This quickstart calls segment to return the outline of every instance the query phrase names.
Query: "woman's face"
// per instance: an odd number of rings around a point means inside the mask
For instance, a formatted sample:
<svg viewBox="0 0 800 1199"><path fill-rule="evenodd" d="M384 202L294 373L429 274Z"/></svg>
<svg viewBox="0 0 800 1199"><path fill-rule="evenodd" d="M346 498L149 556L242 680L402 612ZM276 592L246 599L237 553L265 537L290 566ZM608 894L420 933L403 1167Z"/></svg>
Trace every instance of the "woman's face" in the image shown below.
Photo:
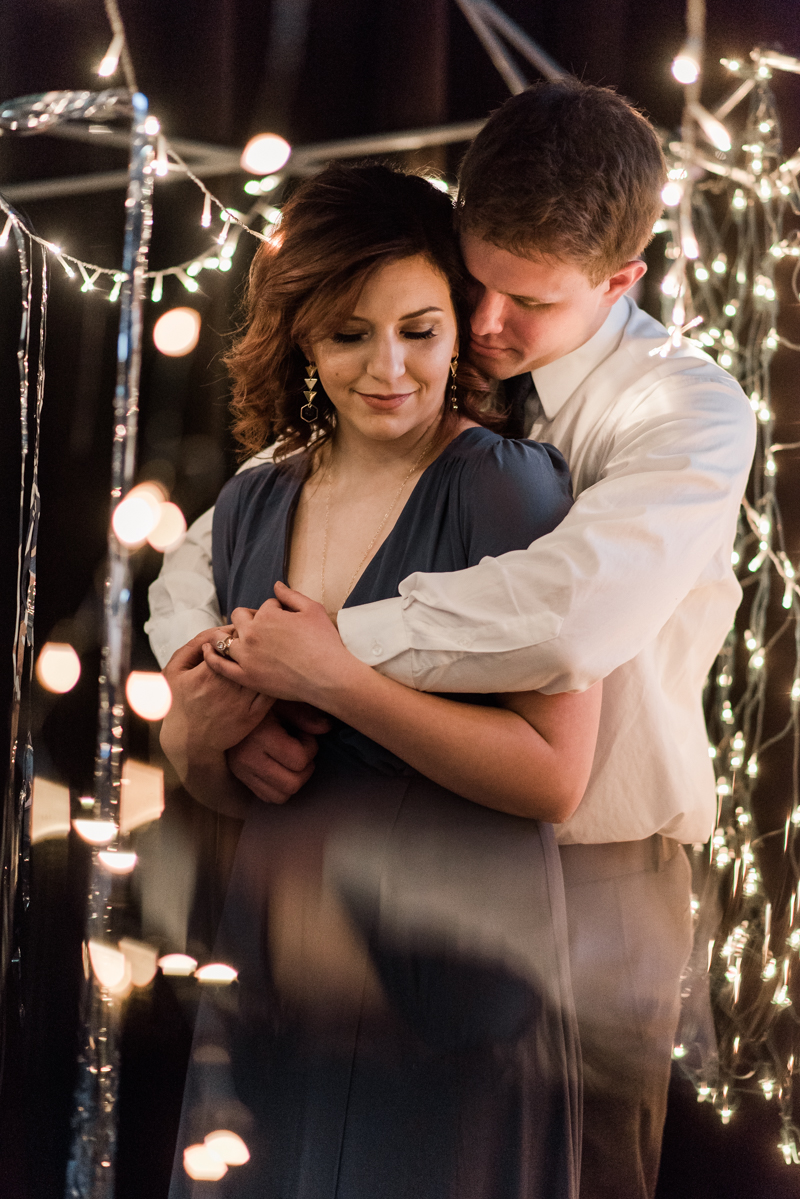
<svg viewBox="0 0 800 1199"><path fill-rule="evenodd" d="M450 360L457 351L457 323L447 280L421 255L386 264L380 268L365 283L353 313L333 335L311 345L312 361L317 364L320 382L336 410L339 429L373 440L387 441L408 437L430 426L442 411L449 378Z"/></svg>

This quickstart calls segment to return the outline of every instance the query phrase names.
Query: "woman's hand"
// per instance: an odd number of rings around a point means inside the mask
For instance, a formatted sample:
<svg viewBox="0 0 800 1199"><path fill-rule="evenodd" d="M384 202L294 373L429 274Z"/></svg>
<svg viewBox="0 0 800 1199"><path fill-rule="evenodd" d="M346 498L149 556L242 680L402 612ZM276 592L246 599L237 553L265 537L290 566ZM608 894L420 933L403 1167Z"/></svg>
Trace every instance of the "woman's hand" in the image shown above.
<svg viewBox="0 0 800 1199"><path fill-rule="evenodd" d="M229 648L230 660L220 656L207 642L203 648L205 662L211 670L234 683L286 700L300 700L326 710L330 693L342 685L350 675L365 668L346 649L322 605L278 582L275 586L275 599L268 600L256 611L245 608L234 609L232 620L237 634Z"/></svg>

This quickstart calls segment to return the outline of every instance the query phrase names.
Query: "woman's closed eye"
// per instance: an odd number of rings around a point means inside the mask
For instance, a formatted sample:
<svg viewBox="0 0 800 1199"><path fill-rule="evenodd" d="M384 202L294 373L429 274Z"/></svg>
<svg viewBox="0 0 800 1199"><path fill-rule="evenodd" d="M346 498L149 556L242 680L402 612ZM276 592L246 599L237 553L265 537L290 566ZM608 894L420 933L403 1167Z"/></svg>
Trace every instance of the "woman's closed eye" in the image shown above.
<svg viewBox="0 0 800 1199"><path fill-rule="evenodd" d="M364 331L338 331L332 335L331 339L334 343L343 345L356 344L364 340L369 335ZM404 339L414 341L431 339L436 336L437 329L432 326L425 329L401 329L399 335Z"/></svg>

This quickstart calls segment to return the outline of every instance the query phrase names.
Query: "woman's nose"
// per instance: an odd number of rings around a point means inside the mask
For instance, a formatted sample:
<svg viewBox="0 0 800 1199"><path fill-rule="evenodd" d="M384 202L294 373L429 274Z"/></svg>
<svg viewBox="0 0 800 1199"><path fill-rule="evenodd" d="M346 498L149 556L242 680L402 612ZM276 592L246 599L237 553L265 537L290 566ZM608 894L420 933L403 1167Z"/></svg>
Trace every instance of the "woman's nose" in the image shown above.
<svg viewBox="0 0 800 1199"><path fill-rule="evenodd" d="M501 333L504 326L504 313L506 298L500 293L484 288L471 317L471 328L474 335L480 337Z"/></svg>
<svg viewBox="0 0 800 1199"><path fill-rule="evenodd" d="M366 367L368 373L377 379L388 381L399 379L406 373L405 358L406 345L395 336L389 335L373 339L369 347L370 351Z"/></svg>

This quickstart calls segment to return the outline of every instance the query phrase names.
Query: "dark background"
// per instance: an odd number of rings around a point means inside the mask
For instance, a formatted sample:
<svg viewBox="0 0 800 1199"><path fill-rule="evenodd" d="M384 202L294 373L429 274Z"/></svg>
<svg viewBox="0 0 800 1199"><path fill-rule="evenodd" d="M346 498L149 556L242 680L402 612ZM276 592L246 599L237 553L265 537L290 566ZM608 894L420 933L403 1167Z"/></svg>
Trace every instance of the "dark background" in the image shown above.
<svg viewBox="0 0 800 1199"><path fill-rule="evenodd" d="M161 0L122 0L137 80L168 135L240 147L256 131L279 131L295 145L484 117L508 92L456 5L448 0ZM82 654L83 675L76 689L64 698L32 693L38 772L60 780L80 795L90 787L94 739L100 602L107 521L115 337L118 309L98 294L84 295L53 261L41 462L42 509L36 623L36 640L70 640ZM22 982L13 982L0 1106L0 1194L5 1199L61 1199L67 1147L87 853L72 838L35 847L32 904L25 924ZM163 304L147 307L142 382L140 462L143 473L161 474L190 521L210 505L235 463L227 430L225 378L218 359L235 322L242 281L254 243L244 235L230 274L202 274L202 291L191 297L177 281L166 280ZM683 39L682 0L504 0L502 7L561 65L591 83L615 86L664 129L678 126L682 96L668 68ZM161 981L129 1002L123 1044L118 1196L159 1199L165 1192L191 1026L193 991ZM800 1197L800 1167L786 1168L777 1149L779 1126L776 1108L748 1097L728 1127L678 1079L670 1099L659 1199ZM111 37L100 0L0 0L0 99L55 89L99 89L95 69ZM19 312L18 278L11 247L0 253L0 646L11 646L19 469L19 423L14 359ZM711 0L708 6L708 52L704 100L710 108L731 89L730 76L717 63L721 55L744 57L757 44L800 56L800 6L793 0ZM120 263L123 215L121 191L24 204L22 209L36 231L79 257L110 267ZM4 184L126 166L125 153L46 137L0 139L0 190ZM151 262L153 270L185 260L209 243L198 223L203 201L194 185L181 183L157 188ZM204 316L200 345L189 358L167 360L152 349L151 324L166 307L190 302ZM217 847L200 864L205 900L196 906L189 940L201 953L211 934L225 856ZM797 438L795 360L783 349L774 363L779 441ZM778 74L774 81L787 155L800 143L800 78ZM137 629L145 618L146 588L161 560L148 548L135 556ZM175 790L167 816L208 843L209 823ZM800 548L800 495L791 471L782 493L792 557ZM462 146L416 153L404 162L455 173ZM243 210L248 206L242 175L207 180L221 200ZM134 717L129 737L133 753L146 755L151 733ZM800 342L795 303L784 288L786 335ZM155 668L141 631L133 650L134 667ZM773 779L774 798L781 807L781 780ZM657 283L658 254L650 267Z"/></svg>

